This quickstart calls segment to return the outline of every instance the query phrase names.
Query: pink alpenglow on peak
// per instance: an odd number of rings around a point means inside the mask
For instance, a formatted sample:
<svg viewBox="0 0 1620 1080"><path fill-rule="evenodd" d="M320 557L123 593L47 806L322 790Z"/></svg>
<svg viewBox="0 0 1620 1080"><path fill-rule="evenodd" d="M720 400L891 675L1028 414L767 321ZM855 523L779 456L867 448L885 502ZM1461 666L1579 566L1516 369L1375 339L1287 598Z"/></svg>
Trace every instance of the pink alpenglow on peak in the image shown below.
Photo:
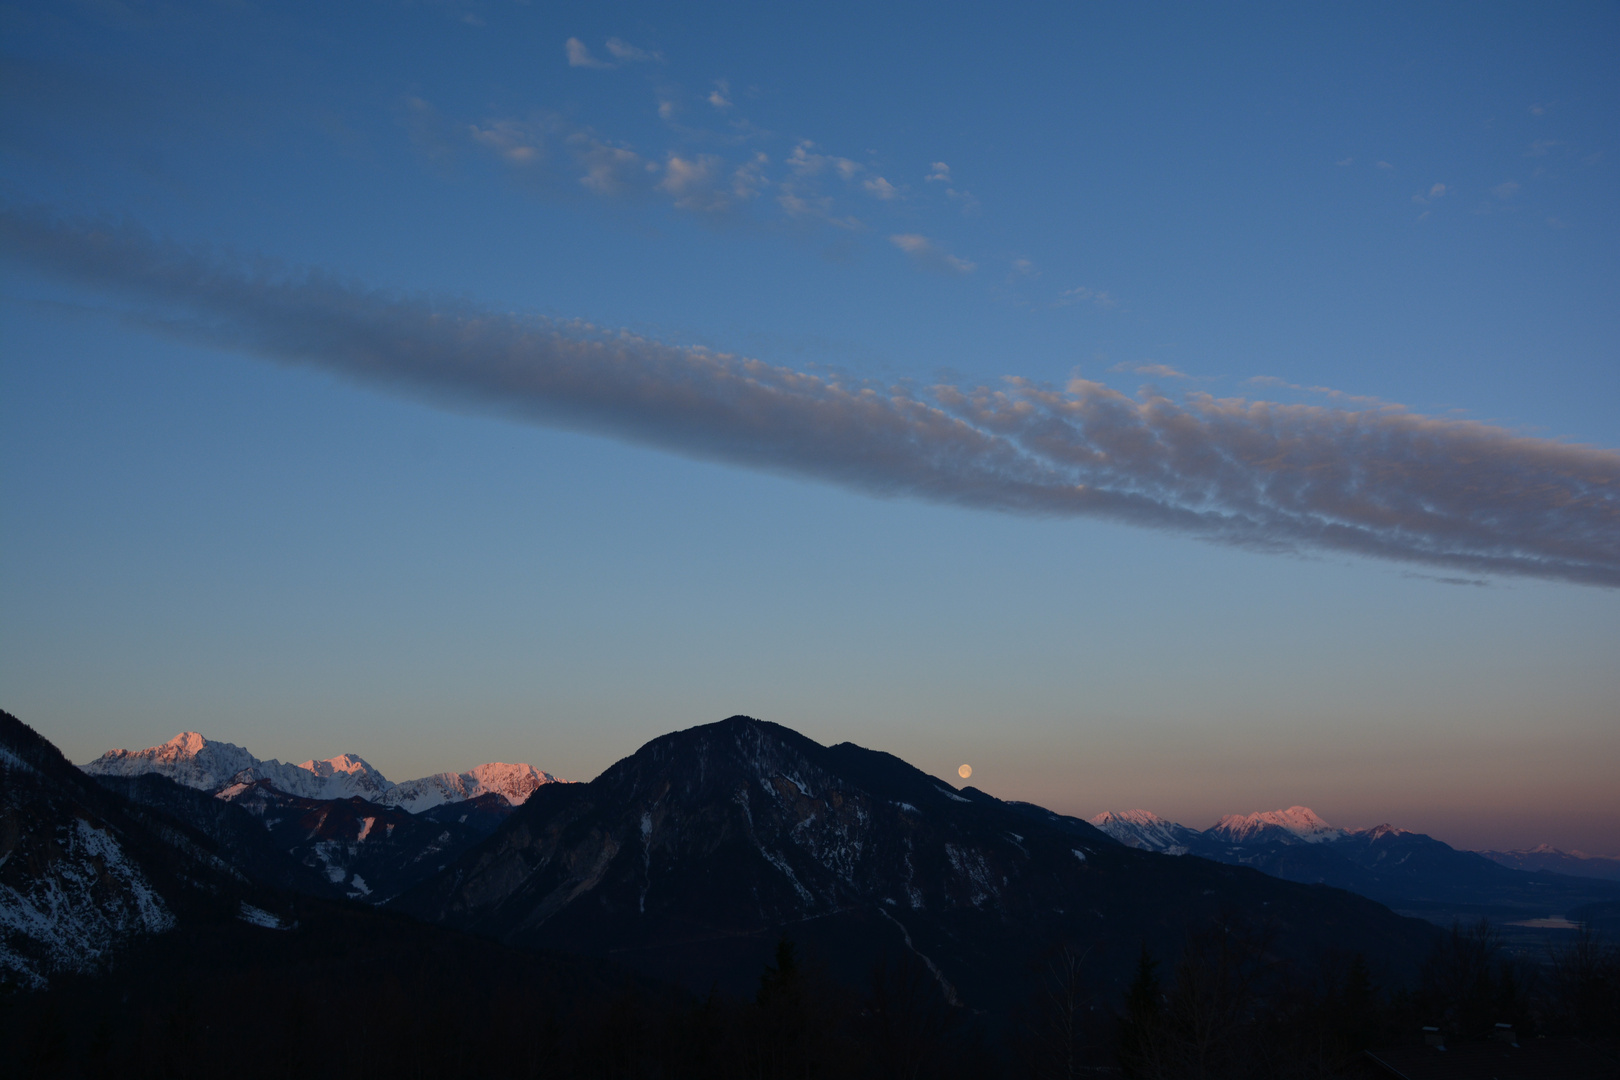
<svg viewBox="0 0 1620 1080"><path fill-rule="evenodd" d="M1128 847L1182 855L1188 851L1188 839L1196 835L1196 831L1165 819L1147 810L1103 811L1089 819L1090 823L1117 841Z"/></svg>
<svg viewBox="0 0 1620 1080"><path fill-rule="evenodd" d="M1294 806L1285 810L1258 812L1247 815L1228 815L1223 817L1209 830L1210 834L1232 842L1246 842L1269 829L1279 829L1306 843L1315 843L1338 839L1344 835L1344 830L1332 827L1306 806Z"/></svg>
<svg viewBox="0 0 1620 1080"><path fill-rule="evenodd" d="M498 794L513 806L522 805L534 791L548 783L564 782L557 777L526 764L497 763L486 763L464 773L442 773L396 785L383 797L382 802L400 807L414 813L448 802L462 801L486 794Z"/></svg>
<svg viewBox="0 0 1620 1080"><path fill-rule="evenodd" d="M321 761L302 761L294 766L321 780L323 787L331 787L368 798L386 792L394 786L365 759L358 755L338 755ZM265 777L273 782L275 777ZM292 792L298 795L302 792Z"/></svg>
<svg viewBox="0 0 1620 1080"><path fill-rule="evenodd" d="M298 764L259 759L240 746L208 739L196 732L183 732L164 744L139 751L113 750L80 767L91 775L133 776L156 772L186 786L233 798L251 783L262 781L287 794L318 800L358 797L414 812L495 793L512 806L520 805L542 784L566 781L526 764L488 763L462 773L442 773L396 785L357 754L347 753L324 759L311 759Z"/></svg>
<svg viewBox="0 0 1620 1080"><path fill-rule="evenodd" d="M158 773L186 786L203 790L216 790L241 771L265 764L241 746L208 739L196 732L182 732L161 745L137 751L119 749L110 751L80 768L91 775L130 776Z"/></svg>

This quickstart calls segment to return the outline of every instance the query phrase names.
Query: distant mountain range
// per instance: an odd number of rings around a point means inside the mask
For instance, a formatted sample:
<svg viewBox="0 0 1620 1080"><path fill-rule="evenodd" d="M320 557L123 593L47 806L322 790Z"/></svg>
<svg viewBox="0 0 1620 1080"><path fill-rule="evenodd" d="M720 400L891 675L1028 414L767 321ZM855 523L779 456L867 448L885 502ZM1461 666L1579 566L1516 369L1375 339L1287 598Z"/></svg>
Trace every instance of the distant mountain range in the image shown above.
<svg viewBox="0 0 1620 1080"><path fill-rule="evenodd" d="M1616 860L1582 860L1543 848L1538 861L1515 866L1504 853L1460 851L1432 837L1385 824L1366 829L1337 829L1307 807L1295 806L1288 809L1222 817L1213 827L1202 831L1164 819L1146 810L1105 811L1089 819L1093 825L1128 847L1174 855L1191 855L1229 864L1251 866L1284 879L1345 888L1436 922L1485 916L1506 922L1562 917L1576 908L1620 895L1592 869ZM1567 872L1573 864L1589 871L1577 876Z"/></svg>
<svg viewBox="0 0 1620 1080"><path fill-rule="evenodd" d="M1508 851L1482 850L1477 853L1503 865L1525 871L1546 871L1574 876L1598 878L1613 881L1620 881L1620 858L1590 855L1579 851L1564 852L1544 843L1534 848Z"/></svg>
<svg viewBox="0 0 1620 1080"><path fill-rule="evenodd" d="M331 758L286 765L275 759L261 760L238 745L209 739L196 732L183 732L161 745L137 751L113 750L80 767L92 776L162 775L186 786L215 793L263 781L285 794L317 800L359 797L385 806L397 806L414 813L447 803L457 802L495 793L512 806L521 805L536 788L560 779L526 764L487 763L463 773L446 772L395 784L356 754L344 754Z"/></svg>

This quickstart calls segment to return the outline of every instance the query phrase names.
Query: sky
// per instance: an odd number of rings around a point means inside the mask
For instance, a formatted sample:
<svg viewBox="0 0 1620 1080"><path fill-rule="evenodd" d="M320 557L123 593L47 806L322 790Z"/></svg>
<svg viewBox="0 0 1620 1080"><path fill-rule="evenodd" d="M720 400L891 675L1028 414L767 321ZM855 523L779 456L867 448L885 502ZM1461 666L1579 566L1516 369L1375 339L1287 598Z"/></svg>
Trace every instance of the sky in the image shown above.
<svg viewBox="0 0 1620 1080"><path fill-rule="evenodd" d="M1221 815L1304 804L1343 827L1393 823L1463 846L1620 852L1620 77L1620 10L1610 5L1030 5L1018 10L911 4L106 3L0 6L0 703L80 760L195 730L286 761L358 752L395 780L503 759L586 780L657 734L742 713L894 753L941 777L970 762L976 787L1076 814L1140 807L1201 828Z"/></svg>

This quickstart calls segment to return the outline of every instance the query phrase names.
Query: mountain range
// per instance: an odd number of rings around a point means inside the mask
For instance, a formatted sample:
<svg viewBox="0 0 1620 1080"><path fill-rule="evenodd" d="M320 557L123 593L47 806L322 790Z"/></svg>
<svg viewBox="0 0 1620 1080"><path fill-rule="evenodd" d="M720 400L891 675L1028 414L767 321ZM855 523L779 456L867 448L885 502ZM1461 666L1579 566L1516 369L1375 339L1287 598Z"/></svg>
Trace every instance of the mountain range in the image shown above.
<svg viewBox="0 0 1620 1080"><path fill-rule="evenodd" d="M139 751L113 750L80 767L104 786L141 805L172 814L206 832L238 856L257 878L302 893L381 904L440 869L470 846L494 831L516 807L545 785L568 783L526 764L488 763L462 773L446 772L396 785L362 758L352 753L293 765L258 758L239 746L185 731L163 744Z"/></svg>
<svg viewBox="0 0 1620 1080"><path fill-rule="evenodd" d="M138 939L175 932L194 917L273 930L298 925L308 909L297 896L348 898L528 950L554 949L601 958L701 992L715 985L748 994L783 936L800 942L842 978L862 983L875 956L913 957L947 1000L994 1011L1011 1007L1041 954L1068 941L1082 943L1099 984L1121 988L1144 941L1169 956L1191 927L1218 922L1263 924L1274 956L1304 960L1334 948L1361 949L1390 978L1408 971L1432 939L1433 929L1348 892L1297 885L1252 870L1131 850L1083 821L1012 803L929 776L890 755L847 744L826 747L777 725L740 716L656 739L587 784L541 783L515 806L496 791L411 812L357 795L319 800L277 788L279 772L237 747L185 736L150 752L103 756L94 777L70 765L25 724L5 716L8 832L0 835L1 964L17 984L35 985L61 972L96 969ZM49 777L55 801L25 798L29 768ZM129 873L108 879L104 836L117 841ZM370 778L376 770L332 768L300 770L324 783L339 775Z"/></svg>
<svg viewBox="0 0 1620 1080"><path fill-rule="evenodd" d="M877 956L901 954L917 957L949 1001L1005 1009L1028 984L1030 965L1066 942L1084 951L1099 983L1121 990L1144 943L1166 955L1181 947L1189 927L1216 923L1264 926L1274 955L1302 960L1330 949L1360 950L1392 978L1426 950L1433 928L1343 891L1293 884L1245 868L1130 849L1083 821L952 785L887 754L846 743L826 747L779 725L740 716L657 738L586 784L548 786L537 792L500 830L390 905L419 918L526 947L566 948L599 955L695 989L748 989L783 935L815 950L841 979L861 981Z"/></svg>
<svg viewBox="0 0 1620 1080"><path fill-rule="evenodd" d="M381 805L398 806L412 813L493 793L516 807L543 784L559 782L559 778L526 764L487 763L463 773L445 772L397 784L389 781L363 758L351 753L289 765L275 759L261 760L236 744L211 740L196 732L182 732L164 744L137 751L115 749L80 767L93 777L160 774L188 787L218 793L264 780L286 795L319 800L359 797Z"/></svg>
<svg viewBox="0 0 1620 1080"><path fill-rule="evenodd" d="M1089 822L1130 848L1180 856L1190 855L1232 865L1250 866L1286 880L1323 884L1347 889L1441 924L1483 916L1509 923L1561 918L1584 905L1617 898L1616 888L1595 874L1578 876L1560 872L1568 863L1549 860L1549 865L1513 867L1483 853L1458 850L1432 837L1384 824L1367 829L1337 829L1307 807L1296 806L1283 810L1224 816L1211 828L1201 831L1141 809L1099 812Z"/></svg>
<svg viewBox="0 0 1620 1080"><path fill-rule="evenodd" d="M846 983L865 979L875 956L911 957L947 1001L994 1012L1014 1007L1040 957L1069 946L1083 954L1094 984L1122 992L1142 947L1171 958L1197 927L1248 928L1276 964L1360 952L1382 979L1404 980L1435 938L1435 924L1470 913L1536 920L1615 902L1620 889L1602 881L1519 871L1400 828L1336 829L1305 807L1226 818L1201 831L1140 811L1106 812L1090 822L934 778L891 755L846 743L826 747L782 726L742 716L658 737L587 783L567 783L530 766L494 764L395 785L354 754L288 766L191 732L144 751L114 751L76 769L27 726L6 715L0 732L0 766L6 777L0 864L0 969L14 987L36 986L62 972L97 970L131 943L203 919L279 930L310 916L303 896L391 912L521 949L586 954L701 993L714 986L747 995L782 938L798 941Z"/></svg>
<svg viewBox="0 0 1620 1080"><path fill-rule="evenodd" d="M1620 858L1589 855L1578 850L1566 852L1544 843L1533 848L1505 851L1481 850L1477 853L1509 868L1527 871L1546 871L1580 877L1591 877L1620 882Z"/></svg>

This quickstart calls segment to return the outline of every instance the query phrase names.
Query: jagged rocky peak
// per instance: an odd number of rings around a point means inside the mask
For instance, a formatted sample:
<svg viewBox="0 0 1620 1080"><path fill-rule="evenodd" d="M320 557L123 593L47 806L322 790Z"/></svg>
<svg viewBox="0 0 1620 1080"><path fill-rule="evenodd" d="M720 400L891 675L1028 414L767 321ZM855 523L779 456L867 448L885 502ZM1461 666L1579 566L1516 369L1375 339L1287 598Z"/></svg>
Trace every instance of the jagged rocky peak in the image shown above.
<svg viewBox="0 0 1620 1080"><path fill-rule="evenodd" d="M1240 843L1249 842L1268 834L1273 838L1281 838L1280 834L1285 834L1305 843L1316 843L1340 839L1345 831L1330 825L1309 808L1302 806L1294 806L1284 810L1258 812L1246 815L1228 815L1221 818L1208 832L1212 836L1231 842Z"/></svg>

